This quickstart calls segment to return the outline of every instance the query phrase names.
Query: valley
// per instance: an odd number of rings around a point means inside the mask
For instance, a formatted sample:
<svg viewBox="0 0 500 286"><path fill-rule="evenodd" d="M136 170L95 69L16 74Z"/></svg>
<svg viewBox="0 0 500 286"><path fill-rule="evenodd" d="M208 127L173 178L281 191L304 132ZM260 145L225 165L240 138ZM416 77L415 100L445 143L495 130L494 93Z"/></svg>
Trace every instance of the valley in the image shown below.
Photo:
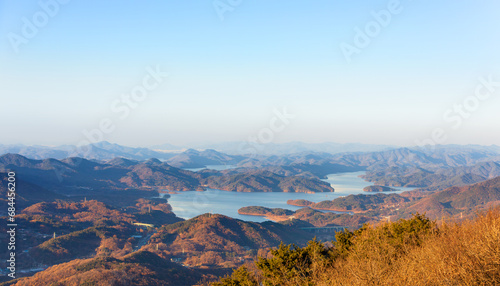
<svg viewBox="0 0 500 286"><path fill-rule="evenodd" d="M130 156L102 161L77 157L58 159L48 158L32 159L16 154L0 155L0 170L2 174L14 170L18 179L18 213L15 218L19 227L18 279L15 285L28 285L37 281L60 281L61 277L91 281L95 272L118 273L123 269L140 269L151 274L147 277L138 273L128 276L135 283L159 283L185 280L194 285L200 281L213 281L239 267L252 264L260 257L268 257L282 243L304 247L315 237L329 244L340 230L356 231L370 225L410 218L417 212L433 220L458 221L474 217L477 213L500 205L500 163L498 152L488 149L471 148L458 152L454 146L432 153L405 148L367 153L352 153L338 154L308 153L251 157L242 155L229 155L214 151L203 152L188 150L169 161L155 158L136 160ZM3 176L0 192L0 201L7 203L7 176ZM0 238L7 239L4 226ZM0 255L8 255L3 249Z"/></svg>

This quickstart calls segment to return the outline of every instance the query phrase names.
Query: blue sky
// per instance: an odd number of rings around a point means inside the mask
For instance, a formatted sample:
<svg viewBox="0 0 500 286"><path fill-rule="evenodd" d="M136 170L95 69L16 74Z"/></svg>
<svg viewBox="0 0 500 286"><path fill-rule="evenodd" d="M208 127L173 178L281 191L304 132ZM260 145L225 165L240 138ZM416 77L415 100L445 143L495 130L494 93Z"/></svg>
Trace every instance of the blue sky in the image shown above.
<svg viewBox="0 0 500 286"><path fill-rule="evenodd" d="M193 142L243 141L269 127L276 110L286 109L295 116L286 126L273 134L273 141L344 142L408 145L431 138L436 129L442 130L439 143L478 144L500 144L499 121L500 87L492 91L488 99L473 101L481 77L500 81L500 17L500 3L494 0L482 1L308 1L261 0L181 1L116 1L78 0L59 2L43 0L39 1L0 1L0 94L4 108L0 117L3 123L0 144L18 143L51 145L76 144L85 138L85 131L95 130L103 119L109 119L115 128L103 134L104 140L127 145L142 146L164 143L183 144ZM111 108L121 96L135 89L153 66L170 75L124 116ZM356 27L363 31L374 22L380 27L368 36L369 44L360 48L355 45ZM359 49L348 62L341 48L343 43ZM452 109L469 100L468 114L459 114ZM231 8L220 19L213 3ZM25 37L26 18L38 30ZM386 23L377 22L373 12L391 16ZM398 8L397 14L390 11L391 4Z"/></svg>

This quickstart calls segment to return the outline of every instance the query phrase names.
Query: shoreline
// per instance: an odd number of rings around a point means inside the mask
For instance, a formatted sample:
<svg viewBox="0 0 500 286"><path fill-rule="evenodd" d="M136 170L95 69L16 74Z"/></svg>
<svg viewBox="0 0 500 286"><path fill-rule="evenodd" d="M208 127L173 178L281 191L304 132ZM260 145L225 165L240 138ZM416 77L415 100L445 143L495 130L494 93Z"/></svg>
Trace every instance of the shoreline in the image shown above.
<svg viewBox="0 0 500 286"><path fill-rule="evenodd" d="M306 205L302 205L290 203L287 202L287 205L289 205L297 207L302 207L302 208L306 207L310 208L314 210L332 211L336 212L349 213L365 213L369 211L369 210L364 211L354 210L345 210L326 208L319 208L313 207Z"/></svg>
<svg viewBox="0 0 500 286"><path fill-rule="evenodd" d="M267 219L275 222L279 222L289 220L295 218L294 215L288 216L279 216L273 215L259 214L247 213L238 211L238 214L242 215L255 216L263 217Z"/></svg>

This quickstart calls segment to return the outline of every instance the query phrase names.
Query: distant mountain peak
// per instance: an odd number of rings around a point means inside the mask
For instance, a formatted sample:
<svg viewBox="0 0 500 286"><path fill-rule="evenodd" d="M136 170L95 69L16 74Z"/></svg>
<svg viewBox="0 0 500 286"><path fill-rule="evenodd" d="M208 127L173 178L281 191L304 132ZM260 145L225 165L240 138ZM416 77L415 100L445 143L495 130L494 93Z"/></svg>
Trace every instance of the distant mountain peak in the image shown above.
<svg viewBox="0 0 500 286"><path fill-rule="evenodd" d="M118 144L107 142L109 141L102 141L98 142L91 145L100 146L113 146Z"/></svg>
<svg viewBox="0 0 500 286"><path fill-rule="evenodd" d="M18 154L8 153L7 154L1 155L0 158L0 164L6 164L4 165L13 164L19 166L21 166L36 163L38 162Z"/></svg>
<svg viewBox="0 0 500 286"><path fill-rule="evenodd" d="M162 164L162 163L159 159L153 158L151 158L144 162L145 164L152 165Z"/></svg>
<svg viewBox="0 0 500 286"><path fill-rule="evenodd" d="M131 160L125 158L119 157L114 157L116 158L106 161L106 163L111 165L126 166L131 166L137 164L137 161Z"/></svg>

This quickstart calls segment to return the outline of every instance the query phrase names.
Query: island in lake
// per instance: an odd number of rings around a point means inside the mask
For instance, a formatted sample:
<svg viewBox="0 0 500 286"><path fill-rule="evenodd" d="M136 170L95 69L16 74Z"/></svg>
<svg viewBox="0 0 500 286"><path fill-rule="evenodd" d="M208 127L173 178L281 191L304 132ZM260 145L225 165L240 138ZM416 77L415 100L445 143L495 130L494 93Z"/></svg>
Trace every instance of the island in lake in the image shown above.
<svg viewBox="0 0 500 286"><path fill-rule="evenodd" d="M292 211L287 209L277 208L268 208L260 206L249 206L238 209L238 213L244 215L263 216L272 221L284 223L287 221L292 221L294 225L299 221L301 221L301 227L324 227L335 226L358 227L367 222L373 222L377 221L364 215L344 213L323 212L309 208L303 208L296 211Z"/></svg>
<svg viewBox="0 0 500 286"><path fill-rule="evenodd" d="M391 208L396 208L411 200L410 198L396 194L384 194L378 193L380 194L364 195L366 194L350 195L345 197L341 197L331 200L322 201L317 203L302 199L298 200L288 200L286 204L301 207L307 207L318 210L324 210L344 212L363 213L371 211L379 211Z"/></svg>
<svg viewBox="0 0 500 286"><path fill-rule="evenodd" d="M247 206L249 207L245 207L238 209L238 214L245 215L261 216L265 217L270 220L277 221L281 221L286 220L292 218L294 212L290 210L286 209L278 208L268 208L260 206Z"/></svg>
<svg viewBox="0 0 500 286"><path fill-rule="evenodd" d="M368 192L391 192L398 191L398 189L393 188L385 186L377 185L372 185L363 188L363 191Z"/></svg>

